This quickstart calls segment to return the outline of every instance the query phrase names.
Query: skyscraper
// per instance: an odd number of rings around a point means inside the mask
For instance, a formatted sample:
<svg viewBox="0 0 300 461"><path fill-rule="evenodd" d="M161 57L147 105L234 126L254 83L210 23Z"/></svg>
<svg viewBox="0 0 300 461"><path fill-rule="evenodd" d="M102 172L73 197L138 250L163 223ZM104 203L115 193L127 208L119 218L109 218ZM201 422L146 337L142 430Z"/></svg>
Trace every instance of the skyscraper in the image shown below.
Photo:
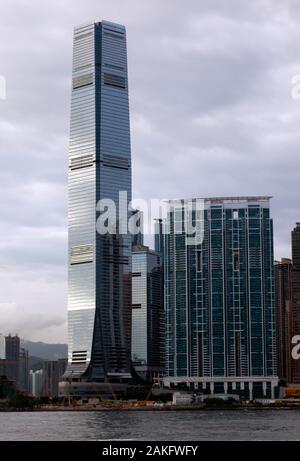
<svg viewBox="0 0 300 461"><path fill-rule="evenodd" d="M133 247L132 260L132 266L133 270L132 277L132 361L136 371L143 379L151 380L154 375L161 374L164 370L165 348L165 333L164 312L162 298L163 289L162 284L160 255L145 246L140 245Z"/></svg>
<svg viewBox="0 0 300 461"><path fill-rule="evenodd" d="M131 198L131 156L126 41L126 31L122 25L104 21L76 27L74 35L73 75L69 161L69 282L68 315L69 346L67 371L64 376L66 380L90 382L101 382L107 379L116 380L130 377L131 331L131 235L121 228L119 219L116 224L116 232L102 235L96 231L96 224L101 212L97 203L102 199L111 200L116 204L117 217L122 212L119 200L119 191L125 192L124 204L126 208Z"/></svg>
<svg viewBox="0 0 300 461"><path fill-rule="evenodd" d="M18 386L19 380L19 376L20 354L20 338L17 336L12 336L10 335L5 337L5 350L6 362L5 367L6 371L6 375L8 379L14 381Z"/></svg>
<svg viewBox="0 0 300 461"><path fill-rule="evenodd" d="M275 263L275 299L277 323L277 348L278 370L279 378L286 384L291 383L291 371L292 357L291 353L292 339L292 324L291 320L292 316L291 291L292 265L292 260L285 258L280 261Z"/></svg>
<svg viewBox="0 0 300 461"><path fill-rule="evenodd" d="M189 219L195 221L199 219L195 211L189 217L181 200L172 202L165 225L164 248L165 303L166 317L167 359L167 375L163 381L166 387L186 386L209 394L228 393L238 394L242 397L251 399L257 396L274 396L278 380L277 374L275 324L273 265L273 230L270 212L269 197L204 198L202 219L203 240L192 245L188 243L186 231L179 224Z"/></svg>
<svg viewBox="0 0 300 461"><path fill-rule="evenodd" d="M295 228L293 229L292 234L292 253L293 267L298 270L300 270L300 223L297 223Z"/></svg>
<svg viewBox="0 0 300 461"><path fill-rule="evenodd" d="M291 307L292 337L300 335L300 223L297 223L296 226L292 232L292 260L291 283ZM291 380L292 384L299 386L300 384L300 359L292 361Z"/></svg>
<svg viewBox="0 0 300 461"><path fill-rule="evenodd" d="M24 349L26 348L21 348L20 350L19 371L19 388L24 391L27 392L29 391L29 355L28 350Z"/></svg>
<svg viewBox="0 0 300 461"><path fill-rule="evenodd" d="M59 377L60 379L59 372L59 365L58 361L53 361L47 360L49 361L43 361L42 367L43 375L43 385L42 392L43 396L46 396L50 398L58 397L58 391Z"/></svg>

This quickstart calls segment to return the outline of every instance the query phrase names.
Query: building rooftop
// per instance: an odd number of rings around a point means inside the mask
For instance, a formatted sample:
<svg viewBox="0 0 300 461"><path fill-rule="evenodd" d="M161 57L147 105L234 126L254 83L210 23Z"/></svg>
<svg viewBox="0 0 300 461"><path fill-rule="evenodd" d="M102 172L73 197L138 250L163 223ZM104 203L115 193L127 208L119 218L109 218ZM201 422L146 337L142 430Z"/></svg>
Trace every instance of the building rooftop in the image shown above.
<svg viewBox="0 0 300 461"><path fill-rule="evenodd" d="M205 202L217 203L232 202L268 202L274 197L270 196L236 196L234 197L208 197L188 198L176 199L166 200L167 203L175 203L185 201L201 200Z"/></svg>
<svg viewBox="0 0 300 461"><path fill-rule="evenodd" d="M132 251L134 253L146 253L158 255L158 253L151 249L147 246L141 245L135 245L137 246L133 246Z"/></svg>

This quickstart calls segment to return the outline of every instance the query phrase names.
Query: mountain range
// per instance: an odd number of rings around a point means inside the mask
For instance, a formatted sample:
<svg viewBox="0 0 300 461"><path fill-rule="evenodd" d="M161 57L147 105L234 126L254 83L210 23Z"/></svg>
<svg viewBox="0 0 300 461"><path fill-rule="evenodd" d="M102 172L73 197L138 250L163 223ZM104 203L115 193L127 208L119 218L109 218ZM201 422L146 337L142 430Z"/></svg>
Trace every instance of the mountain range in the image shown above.
<svg viewBox="0 0 300 461"><path fill-rule="evenodd" d="M41 359L55 360L63 358L67 358L68 348L67 344L50 344L42 342L35 342L23 340L22 342L22 346L29 351L29 356L37 357Z"/></svg>

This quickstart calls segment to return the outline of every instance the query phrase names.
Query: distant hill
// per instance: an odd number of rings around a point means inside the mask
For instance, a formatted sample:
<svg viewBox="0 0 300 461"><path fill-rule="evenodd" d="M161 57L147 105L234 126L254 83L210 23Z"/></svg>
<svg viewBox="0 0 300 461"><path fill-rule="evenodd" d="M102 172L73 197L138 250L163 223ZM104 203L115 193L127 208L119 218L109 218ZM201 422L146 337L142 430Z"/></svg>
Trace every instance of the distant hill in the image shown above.
<svg viewBox="0 0 300 461"><path fill-rule="evenodd" d="M51 344L40 342L22 341L22 347L25 347L29 351L29 355L34 357L44 359L55 360L63 358L67 358L68 349L66 344Z"/></svg>

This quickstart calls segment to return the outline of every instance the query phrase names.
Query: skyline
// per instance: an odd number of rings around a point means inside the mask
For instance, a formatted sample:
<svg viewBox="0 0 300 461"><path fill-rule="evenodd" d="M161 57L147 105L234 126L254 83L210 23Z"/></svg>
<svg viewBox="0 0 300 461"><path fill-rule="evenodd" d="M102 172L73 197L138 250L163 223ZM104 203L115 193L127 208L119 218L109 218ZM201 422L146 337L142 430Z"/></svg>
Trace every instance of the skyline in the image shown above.
<svg viewBox="0 0 300 461"><path fill-rule="evenodd" d="M297 27L300 11L295 2L290 1L290 17L286 4L278 8L274 2L258 2L271 7L258 10L252 4L240 10L236 1L230 3L236 10L222 8L215 2L202 2L200 7L193 1L190 11L185 11L179 2L173 0L158 10L158 1L138 8L137 2L127 2L144 14L136 18L132 7L129 12L118 2L109 8L108 2L86 2L84 14L78 7L78 1L73 11L70 2L50 7L46 24L37 2L28 2L20 16L28 34L21 31L23 48L18 45L17 18L10 17L16 2L3 2L0 54L0 73L5 76L7 84L7 99L0 102L1 150L4 161L2 175L1 265L0 330L16 332L29 339L66 343L67 239L67 162L71 85L72 35L74 26L90 19L115 21L126 24L128 38L129 76L132 140L134 196L144 198L173 198L177 196L272 195L271 207L274 224L276 258L290 257L290 233L300 218L297 206L297 170L300 166L297 151L300 146L299 126L300 102L291 99L291 78L300 72L300 65L297 60L297 42L300 34ZM30 4L41 21L36 24L26 20L32 13ZM24 71L23 75L14 68L16 61ZM174 21L166 22L172 13ZM144 47L139 46L142 36Z"/></svg>

